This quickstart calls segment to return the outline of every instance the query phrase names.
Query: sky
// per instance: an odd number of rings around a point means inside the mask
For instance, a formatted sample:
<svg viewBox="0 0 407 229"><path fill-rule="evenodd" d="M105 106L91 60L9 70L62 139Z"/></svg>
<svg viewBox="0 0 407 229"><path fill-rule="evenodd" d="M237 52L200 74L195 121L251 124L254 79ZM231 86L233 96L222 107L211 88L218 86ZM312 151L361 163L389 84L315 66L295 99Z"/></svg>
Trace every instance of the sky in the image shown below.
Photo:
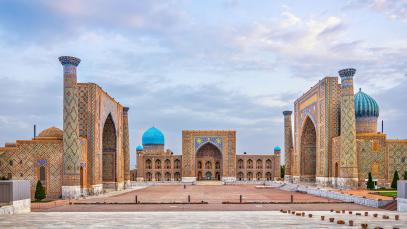
<svg viewBox="0 0 407 229"><path fill-rule="evenodd" d="M78 56L82 61L77 69L79 82L93 82L98 84L120 103L129 107L129 124L132 169L135 162L135 148L141 141L142 132L154 125L165 134L166 148L172 149L177 154L181 154L181 130L186 129L237 129L237 153L271 153L276 145L283 146L283 110L293 110L293 101L326 76L338 76L338 70L350 67L356 68L355 91L359 88L376 99L380 107L380 120L384 119L384 128L389 138L407 139L407 1L365 0L274 1L212 0L207 1L193 0L166 1L144 0L132 1L84 0L0 0L0 144L32 138L34 123L40 131L53 125L62 129L62 67L57 58L63 55Z"/></svg>

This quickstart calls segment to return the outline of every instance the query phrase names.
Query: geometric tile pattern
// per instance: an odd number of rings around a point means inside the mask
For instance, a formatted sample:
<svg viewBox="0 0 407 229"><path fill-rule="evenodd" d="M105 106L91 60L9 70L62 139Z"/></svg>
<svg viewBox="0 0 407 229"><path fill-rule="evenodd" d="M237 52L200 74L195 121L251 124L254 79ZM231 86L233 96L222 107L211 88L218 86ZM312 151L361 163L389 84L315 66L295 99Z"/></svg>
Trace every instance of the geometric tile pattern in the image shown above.
<svg viewBox="0 0 407 229"><path fill-rule="evenodd" d="M398 141L396 140L392 140L388 142L386 142L389 158L389 162L388 176L390 180L393 178L394 171L398 171L400 177L402 177L402 173L403 175L406 170L407 172L407 142L406 140L402 140Z"/></svg>
<svg viewBox="0 0 407 229"><path fill-rule="evenodd" d="M77 59L68 59L63 61L60 59L61 63L63 64L64 78L63 115L63 125L64 123L63 132L64 160L63 167L64 179L63 183L67 186L72 186L79 185L80 165L79 119L78 112L78 97L76 84L77 84L76 68L77 64L76 65L72 64L70 60L74 61Z"/></svg>

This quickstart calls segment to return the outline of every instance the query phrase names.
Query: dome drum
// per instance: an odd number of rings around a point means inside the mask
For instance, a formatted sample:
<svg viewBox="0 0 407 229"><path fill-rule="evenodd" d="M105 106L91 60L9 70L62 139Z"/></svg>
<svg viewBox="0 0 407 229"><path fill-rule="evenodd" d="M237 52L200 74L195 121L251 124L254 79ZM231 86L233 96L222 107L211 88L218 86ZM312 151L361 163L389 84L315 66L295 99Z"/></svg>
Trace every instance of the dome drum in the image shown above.
<svg viewBox="0 0 407 229"><path fill-rule="evenodd" d="M355 94L355 99L354 97L355 105L356 128L356 133L377 133L377 121L379 114L379 107L376 101L370 96L363 92L359 88L359 92Z"/></svg>

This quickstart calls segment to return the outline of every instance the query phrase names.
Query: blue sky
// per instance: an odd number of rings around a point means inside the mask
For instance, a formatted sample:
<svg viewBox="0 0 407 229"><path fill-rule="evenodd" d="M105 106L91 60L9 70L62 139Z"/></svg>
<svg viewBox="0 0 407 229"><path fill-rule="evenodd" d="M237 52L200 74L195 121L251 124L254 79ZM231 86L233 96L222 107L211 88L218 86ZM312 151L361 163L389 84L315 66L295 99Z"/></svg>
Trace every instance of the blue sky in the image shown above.
<svg viewBox="0 0 407 229"><path fill-rule="evenodd" d="M360 87L377 100L381 109L379 119L385 121L385 130L390 138L407 138L406 112L407 83L407 1L364 0L338 1L241 1L237 0L201 1L142 1L73 0L67 1L40 0L36 1L0 0L0 108L0 143L32 138L32 126L35 122L40 130L52 126L62 127L62 68L57 59L60 55L72 55L83 59L78 68L78 81L83 82L95 82L123 104L130 107L129 115L132 158L143 131L154 125L163 131L166 137L166 147L181 154L181 129L234 129L238 131L237 152L270 153L275 145L283 145L283 110L293 109L293 101L324 76L335 76L341 68L354 67L358 70L355 79L355 90Z"/></svg>

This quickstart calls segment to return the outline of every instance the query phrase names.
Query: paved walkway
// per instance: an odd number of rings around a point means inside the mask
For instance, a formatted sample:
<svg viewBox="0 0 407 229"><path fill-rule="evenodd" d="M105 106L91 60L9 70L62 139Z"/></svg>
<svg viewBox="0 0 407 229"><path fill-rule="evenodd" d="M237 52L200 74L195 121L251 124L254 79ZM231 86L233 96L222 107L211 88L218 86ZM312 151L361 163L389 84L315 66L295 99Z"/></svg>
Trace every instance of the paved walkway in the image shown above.
<svg viewBox="0 0 407 229"><path fill-rule="evenodd" d="M374 228L377 226L384 228L407 228L407 214L400 215L400 221L393 220L396 213L388 212L378 212L378 217L373 217L373 212L369 212L369 216L356 216L354 211L351 216L347 211L345 214L332 212L305 212L305 217L274 211L269 212L247 211L220 211L218 212L68 212L34 213L6 216L0 216L0 228L11 228L15 227L36 228L77 228L90 227L97 228L101 227L108 228L119 228L123 227L142 228L246 228L349 228L348 223L349 219L353 219L357 229L360 228L361 223L368 223L370 228ZM346 221L346 225L338 225L336 222L338 218ZM327 218L335 217L335 221L331 224ZM325 220L321 222L320 215L326 216ZM391 219L383 219L382 215L387 215ZM312 218L307 217L309 213L313 214Z"/></svg>

